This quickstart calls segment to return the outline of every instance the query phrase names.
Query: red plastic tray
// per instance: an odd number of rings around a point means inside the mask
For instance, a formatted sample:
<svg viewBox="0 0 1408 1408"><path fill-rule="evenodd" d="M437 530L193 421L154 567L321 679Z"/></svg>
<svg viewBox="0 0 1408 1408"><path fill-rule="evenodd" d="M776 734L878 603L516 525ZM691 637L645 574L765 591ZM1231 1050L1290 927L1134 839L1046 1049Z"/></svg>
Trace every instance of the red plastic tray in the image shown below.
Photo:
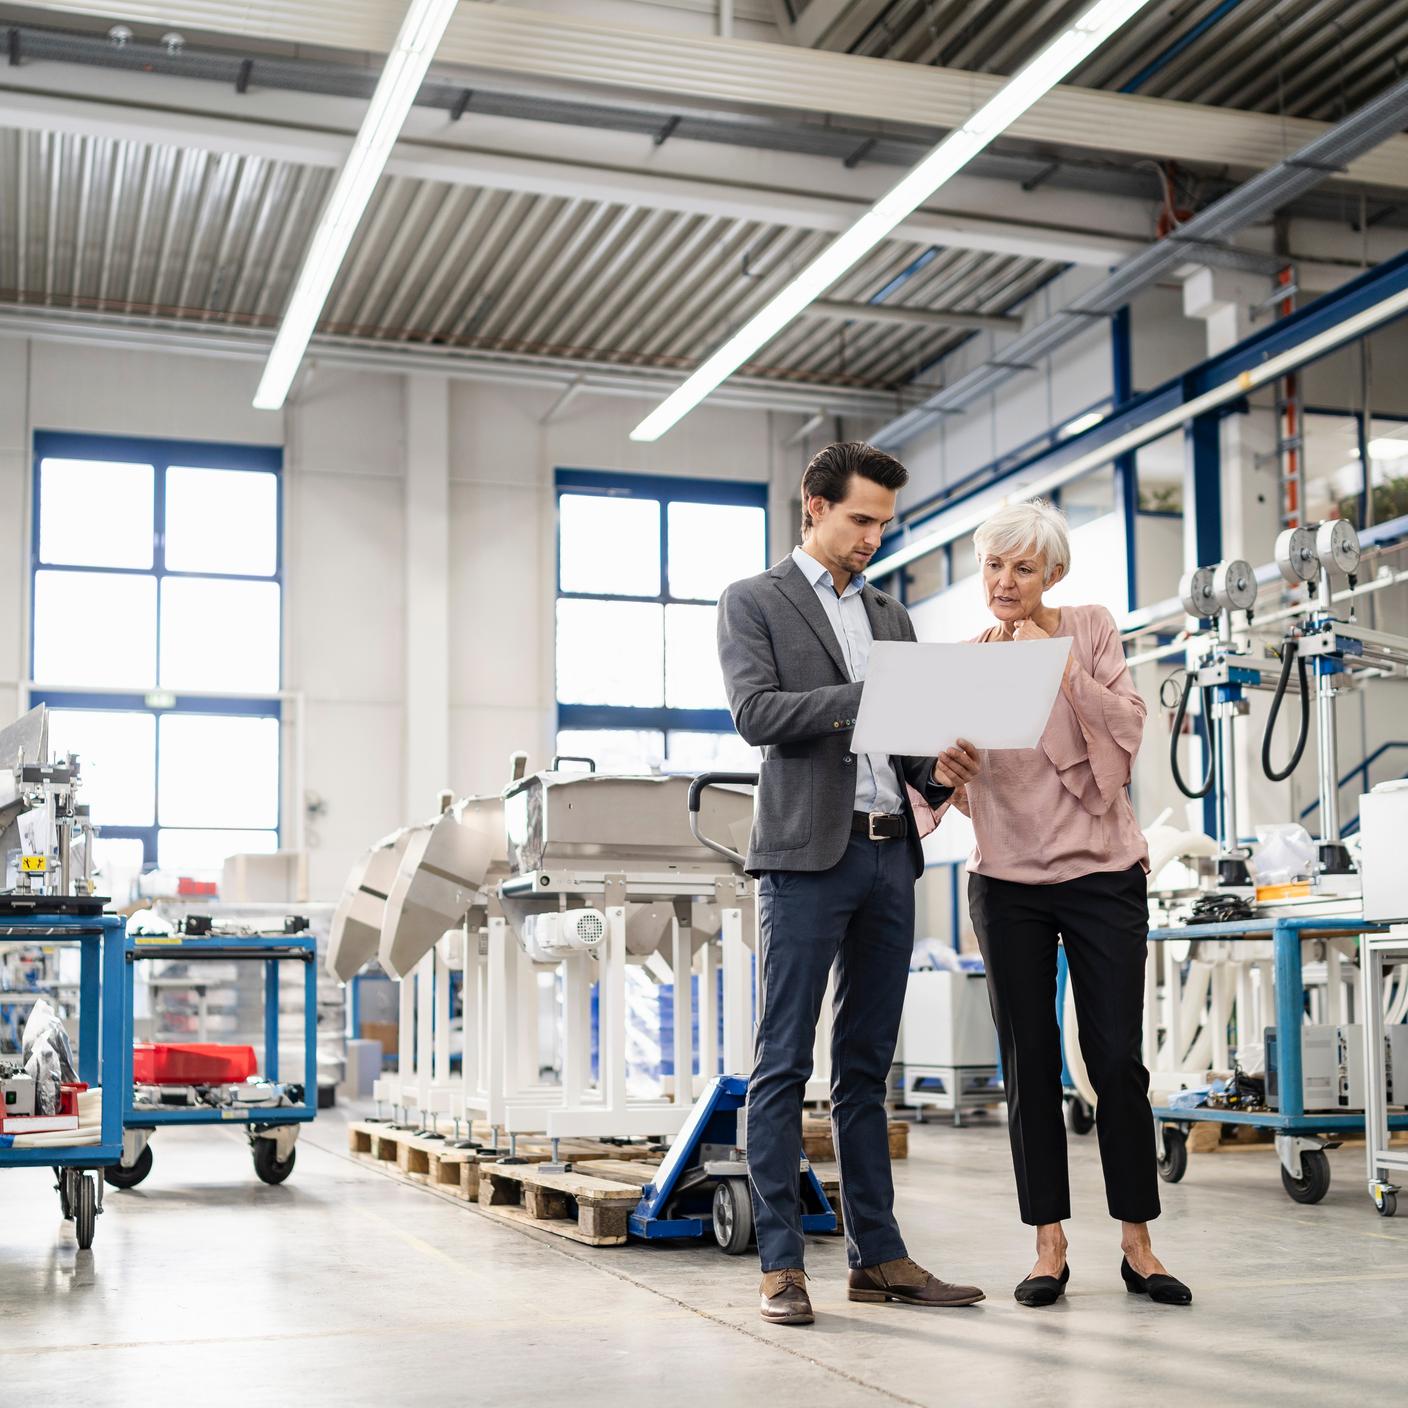
<svg viewBox="0 0 1408 1408"><path fill-rule="evenodd" d="M138 1044L133 1049L133 1078L139 1084L192 1084L203 1085L241 1082L256 1072L256 1057L251 1046L190 1043L186 1044Z"/></svg>

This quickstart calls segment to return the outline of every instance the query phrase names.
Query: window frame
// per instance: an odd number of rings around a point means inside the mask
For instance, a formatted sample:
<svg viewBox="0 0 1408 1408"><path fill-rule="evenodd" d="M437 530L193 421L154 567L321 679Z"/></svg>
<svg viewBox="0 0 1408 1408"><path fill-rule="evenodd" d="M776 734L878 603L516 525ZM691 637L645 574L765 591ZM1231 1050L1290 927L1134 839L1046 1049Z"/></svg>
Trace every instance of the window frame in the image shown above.
<svg viewBox="0 0 1408 1408"><path fill-rule="evenodd" d="M765 556L769 524L768 483L760 481L706 479L560 467L555 472L554 529L555 575L554 618L558 599L674 605L715 605L718 598L676 597L669 592L669 508L672 502L761 508L763 513ZM655 597L567 591L562 586L562 528L560 502L564 494L657 500L660 504L660 592ZM554 694L556 709L556 733L565 730L607 729L658 730L664 734L667 757L671 732L734 733L734 724L728 708L694 709L563 703L557 696L556 661L556 629L554 625Z"/></svg>
<svg viewBox="0 0 1408 1408"><path fill-rule="evenodd" d="M161 716L171 713L272 718L282 724L286 596L284 586L284 505L283 454L282 447L44 430L33 431L30 528L29 601L27 616L26 688L29 708L42 703L56 709L150 714L154 719L153 824L145 827L97 824L102 839L142 841L145 869L156 866L160 819ZM226 694L171 690L155 682L149 690L105 690L100 680L92 688L48 687L34 681L36 579L39 572L94 572L153 577L157 585L155 635L157 680L160 676L162 583L165 578L273 582L279 587L278 689L275 693ZM41 465L48 458L151 464L153 468L153 560L151 568L127 568L44 562L41 555ZM170 570L165 562L165 474L171 467L273 473L275 477L275 569L272 575ZM284 821L285 750L280 729L275 834L277 847L282 845ZM247 829L212 826L167 828L185 831Z"/></svg>

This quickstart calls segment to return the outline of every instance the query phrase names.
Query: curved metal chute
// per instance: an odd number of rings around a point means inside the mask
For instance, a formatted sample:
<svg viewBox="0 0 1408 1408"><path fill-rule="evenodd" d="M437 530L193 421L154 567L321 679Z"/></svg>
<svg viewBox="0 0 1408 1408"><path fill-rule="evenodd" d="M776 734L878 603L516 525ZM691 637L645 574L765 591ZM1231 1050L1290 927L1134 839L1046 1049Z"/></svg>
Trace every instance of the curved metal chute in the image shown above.
<svg viewBox="0 0 1408 1408"><path fill-rule="evenodd" d="M377 953L387 896L395 878L400 860L411 833L403 829L383 839L362 856L350 873L331 923L327 964L328 970L341 981L348 982Z"/></svg>
<svg viewBox="0 0 1408 1408"><path fill-rule="evenodd" d="M428 824L412 828L385 901L377 948L379 963L392 977L404 979L445 934L461 922L483 886L495 857L504 853L502 802L497 798L465 798Z"/></svg>

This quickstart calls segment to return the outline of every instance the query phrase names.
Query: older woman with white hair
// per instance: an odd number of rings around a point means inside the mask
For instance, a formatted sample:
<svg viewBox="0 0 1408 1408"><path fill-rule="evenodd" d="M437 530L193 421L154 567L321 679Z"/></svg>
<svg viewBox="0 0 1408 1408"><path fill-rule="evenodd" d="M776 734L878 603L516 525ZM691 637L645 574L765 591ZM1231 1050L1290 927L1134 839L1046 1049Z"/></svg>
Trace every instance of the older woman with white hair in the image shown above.
<svg viewBox="0 0 1408 1408"><path fill-rule="evenodd" d="M1147 939L1147 847L1126 790L1143 731L1145 707L1130 678L1113 616L1100 605L1049 607L1043 597L1070 569L1070 549L1065 519L1055 508L1039 501L1004 506L974 534L985 600L997 623L977 639L997 645L1068 636L1072 642L1066 672L1043 737L1034 749L987 751L977 780L957 783L951 803L971 817L977 843L968 863L970 911L985 963L990 1000L1001 1047L1020 1214L1036 1231L1037 1263L1014 1295L1025 1306L1051 1305L1063 1294L1070 1275L1063 1223L1071 1214L1056 999L1058 941L1065 947L1078 1017L1081 1050L1097 1096L1097 1128L1109 1213L1122 1223L1122 1277L1129 1290L1163 1303L1188 1304L1192 1292L1169 1274L1152 1251L1148 1225L1160 1212L1153 1126L1141 1042Z"/></svg>

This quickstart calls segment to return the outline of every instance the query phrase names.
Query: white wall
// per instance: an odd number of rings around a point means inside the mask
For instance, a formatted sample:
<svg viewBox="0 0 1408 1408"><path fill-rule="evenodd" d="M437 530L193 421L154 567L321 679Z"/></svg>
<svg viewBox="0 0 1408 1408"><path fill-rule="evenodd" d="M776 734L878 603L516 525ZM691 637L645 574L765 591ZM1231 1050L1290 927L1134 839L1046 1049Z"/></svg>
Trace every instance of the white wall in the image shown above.
<svg viewBox="0 0 1408 1408"><path fill-rule="evenodd" d="M0 617L0 688L10 698L26 671L30 432L47 429L282 445L285 452L285 689L303 696L303 786L325 809L309 821L310 881L314 898L334 898L359 851L405 820L406 719L405 640L408 613L405 510L407 382L400 375L313 368L283 414L257 413L250 404L260 368L256 362L0 338L0 577L12 594ZM779 450L777 437L796 428L799 418L725 409L702 410L656 445L636 445L627 438L647 402L582 396L546 427L540 423L556 392L456 381L449 387L449 775L442 782L458 792L496 791L505 783L509 752L525 748L533 768L546 764L553 746L554 470L562 466L776 482L775 546L791 545L791 509L802 452ZM294 704L286 731L285 840L293 840L296 794ZM419 810L430 815L436 798L428 795Z"/></svg>

